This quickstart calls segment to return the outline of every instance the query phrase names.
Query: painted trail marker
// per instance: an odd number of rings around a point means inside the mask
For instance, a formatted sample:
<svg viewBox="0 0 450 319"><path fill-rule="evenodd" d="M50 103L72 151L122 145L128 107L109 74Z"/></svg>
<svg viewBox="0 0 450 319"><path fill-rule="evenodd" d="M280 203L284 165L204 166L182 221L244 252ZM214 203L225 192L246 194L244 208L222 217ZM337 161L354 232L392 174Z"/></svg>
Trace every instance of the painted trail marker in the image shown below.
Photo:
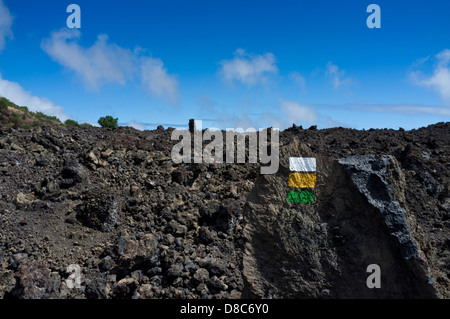
<svg viewBox="0 0 450 319"><path fill-rule="evenodd" d="M306 188L314 188L316 184L316 174L314 173L301 173L295 172L289 174L289 187Z"/></svg>
<svg viewBox="0 0 450 319"><path fill-rule="evenodd" d="M292 190L294 191L289 191L287 201L289 203L303 203L307 204L310 203L314 203L314 195L311 191L303 190Z"/></svg>
<svg viewBox="0 0 450 319"><path fill-rule="evenodd" d="M301 158L291 157L290 160L290 171L293 172L303 172L301 173L310 172L315 172L316 170L316 158Z"/></svg>
<svg viewBox="0 0 450 319"><path fill-rule="evenodd" d="M302 203L307 204L314 203L314 194L311 190L315 188L317 180L316 169L317 171L316 162L316 158L302 158L292 157L289 162L290 166L289 182L288 186L296 189L288 191L287 203Z"/></svg>

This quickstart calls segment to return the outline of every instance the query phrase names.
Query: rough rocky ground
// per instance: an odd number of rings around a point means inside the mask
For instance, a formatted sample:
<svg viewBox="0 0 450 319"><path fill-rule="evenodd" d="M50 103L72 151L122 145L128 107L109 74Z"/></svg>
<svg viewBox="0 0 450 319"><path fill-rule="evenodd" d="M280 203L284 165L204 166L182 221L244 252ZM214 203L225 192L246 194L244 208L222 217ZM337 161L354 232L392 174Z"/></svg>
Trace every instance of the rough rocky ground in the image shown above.
<svg viewBox="0 0 450 319"><path fill-rule="evenodd" d="M173 143L170 139L172 129L159 128L154 131L139 131L127 128L112 130L90 127L47 126L28 130L0 127L0 298L360 298L450 298L450 123L439 124L411 131L377 130L360 131L340 128L321 130L293 127L280 133L280 171L273 175L260 175L259 164L174 164L170 156ZM316 203L312 205L287 204L289 156L313 156L318 158L318 184L315 191ZM366 287L366 267L373 263L380 264L382 272L382 288L371 290ZM79 265L81 273L81 289L67 287L68 265Z"/></svg>

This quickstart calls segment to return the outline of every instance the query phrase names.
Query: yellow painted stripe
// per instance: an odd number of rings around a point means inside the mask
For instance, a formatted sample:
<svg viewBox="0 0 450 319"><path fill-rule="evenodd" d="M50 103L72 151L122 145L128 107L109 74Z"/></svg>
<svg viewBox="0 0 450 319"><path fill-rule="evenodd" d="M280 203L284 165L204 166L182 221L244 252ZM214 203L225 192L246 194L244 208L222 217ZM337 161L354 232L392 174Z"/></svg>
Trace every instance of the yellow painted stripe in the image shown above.
<svg viewBox="0 0 450 319"><path fill-rule="evenodd" d="M317 178L315 173L290 173L289 176L289 187L306 188L313 188L315 187Z"/></svg>

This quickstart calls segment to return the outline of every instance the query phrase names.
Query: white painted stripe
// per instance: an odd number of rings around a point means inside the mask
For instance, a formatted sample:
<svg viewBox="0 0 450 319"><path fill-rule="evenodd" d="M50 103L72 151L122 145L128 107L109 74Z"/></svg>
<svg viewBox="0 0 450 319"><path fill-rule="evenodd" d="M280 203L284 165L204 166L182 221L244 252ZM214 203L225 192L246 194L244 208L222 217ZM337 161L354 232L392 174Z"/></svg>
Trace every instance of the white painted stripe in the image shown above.
<svg viewBox="0 0 450 319"><path fill-rule="evenodd" d="M316 158L297 158L294 157L290 158L290 171L295 172L315 172L316 170Z"/></svg>

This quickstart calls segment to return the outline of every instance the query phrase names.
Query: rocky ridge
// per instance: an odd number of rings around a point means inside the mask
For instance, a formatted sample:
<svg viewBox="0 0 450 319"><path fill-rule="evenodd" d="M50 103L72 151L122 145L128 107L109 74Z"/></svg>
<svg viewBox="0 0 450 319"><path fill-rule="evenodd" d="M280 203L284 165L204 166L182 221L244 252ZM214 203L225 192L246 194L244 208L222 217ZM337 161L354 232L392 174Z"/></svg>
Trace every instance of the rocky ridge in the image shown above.
<svg viewBox="0 0 450 319"><path fill-rule="evenodd" d="M113 130L90 127L47 126L28 130L0 127L0 297L5 298L372 298L450 298L450 182L449 159L450 123L439 124L411 131L378 130L360 131L338 128L321 130L293 127L280 133L280 169L276 175L260 175L259 164L173 164L170 155L174 142L170 140L172 129L159 128L153 131L139 131L128 128ZM315 191L316 203L302 206L287 203L288 161L291 156L310 156L318 159L318 183ZM371 290L366 287L366 266L373 263L379 264L384 274L382 289ZM81 272L80 288L70 289L67 284L69 265L78 265Z"/></svg>

